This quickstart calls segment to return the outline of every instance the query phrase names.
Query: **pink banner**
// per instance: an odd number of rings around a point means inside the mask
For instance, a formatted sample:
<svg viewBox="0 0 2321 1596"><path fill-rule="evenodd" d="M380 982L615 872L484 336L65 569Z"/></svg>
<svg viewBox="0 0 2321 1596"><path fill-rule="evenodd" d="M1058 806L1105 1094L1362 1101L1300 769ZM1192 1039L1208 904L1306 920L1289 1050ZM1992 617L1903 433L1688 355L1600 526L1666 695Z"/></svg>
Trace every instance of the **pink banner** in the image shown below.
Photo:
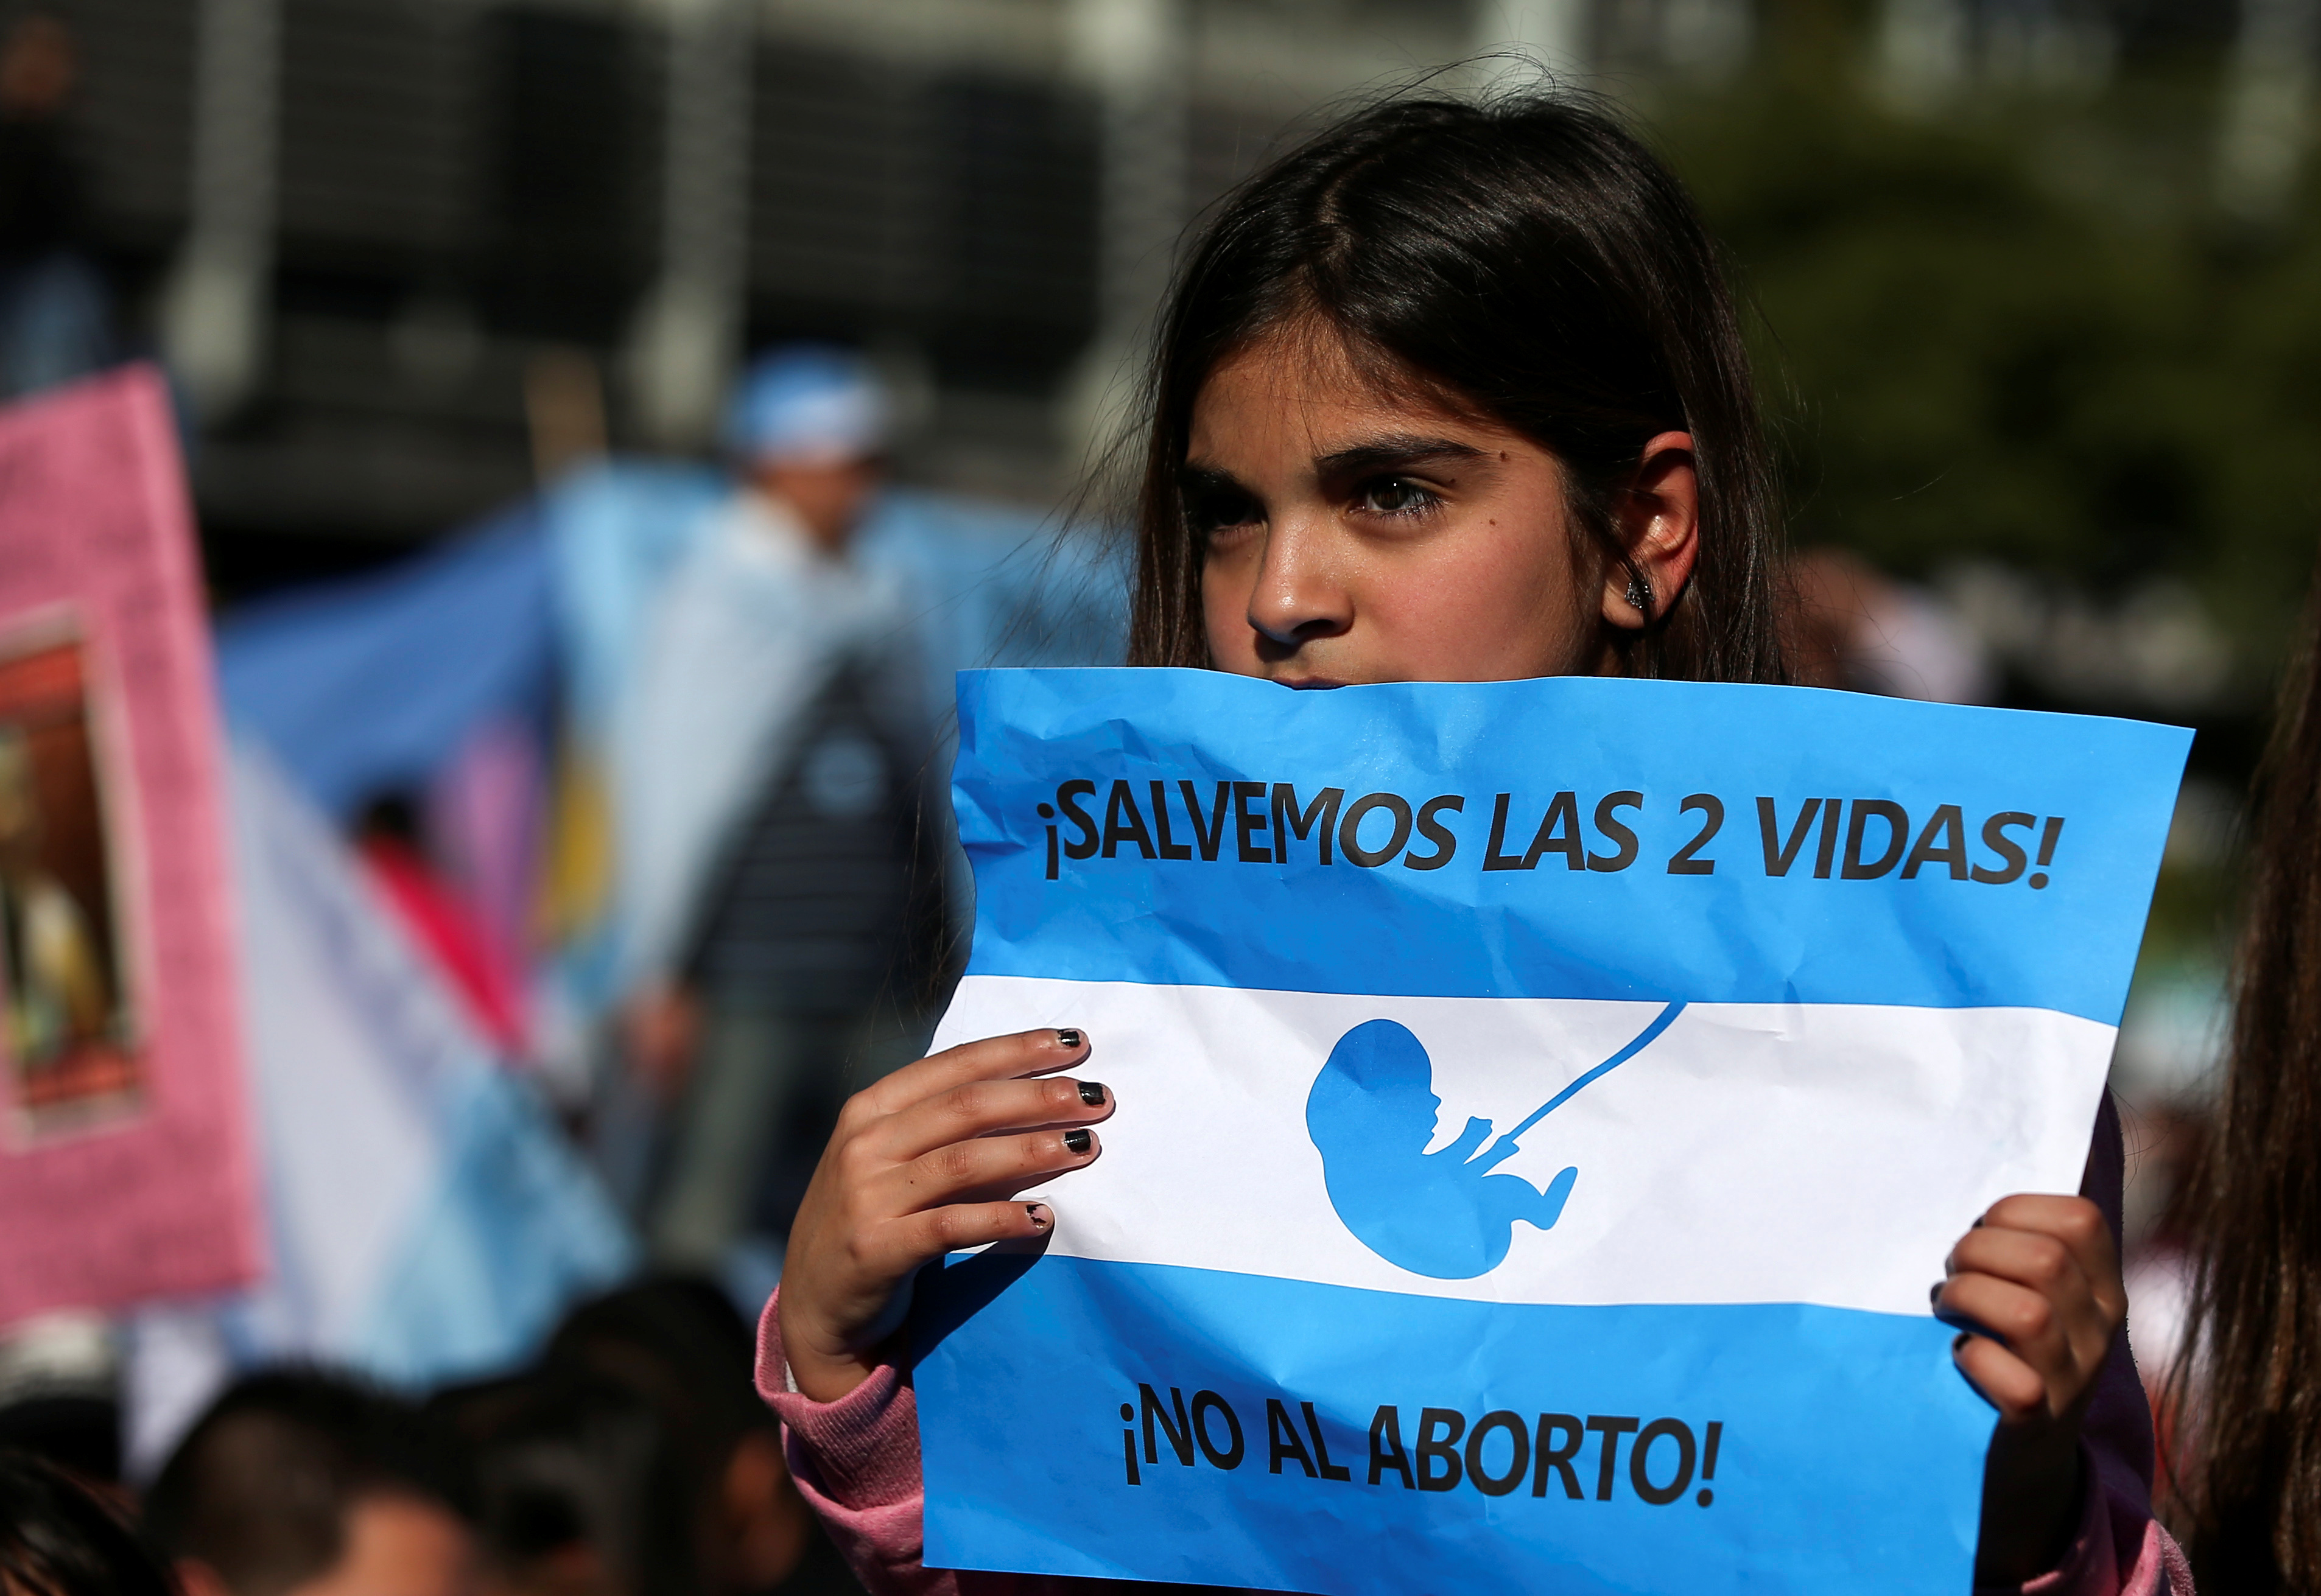
<svg viewBox="0 0 2321 1596"><path fill-rule="evenodd" d="M250 1104L243 1077L218 721L193 528L167 391L156 372L138 367L0 413L0 1324L54 1306L102 1307L239 1285L258 1274L262 1255Z"/></svg>

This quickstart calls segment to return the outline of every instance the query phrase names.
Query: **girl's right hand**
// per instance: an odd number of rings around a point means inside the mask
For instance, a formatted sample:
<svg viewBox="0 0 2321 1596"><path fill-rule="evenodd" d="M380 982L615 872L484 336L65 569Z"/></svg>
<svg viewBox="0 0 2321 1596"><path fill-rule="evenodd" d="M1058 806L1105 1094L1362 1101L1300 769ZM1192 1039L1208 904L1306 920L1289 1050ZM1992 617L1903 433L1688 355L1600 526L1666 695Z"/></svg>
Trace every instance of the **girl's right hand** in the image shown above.
<svg viewBox="0 0 2321 1596"><path fill-rule="evenodd" d="M1069 1029L1036 1030L958 1046L896 1071L848 1101L790 1229L778 1306L782 1347L797 1391L817 1402L837 1401L878 1367L878 1345L896 1331L907 1300L901 1289L918 1268L954 1249L1047 1234L1054 1220L1046 1206L1009 1200L1027 1187L1095 1161L1102 1148L1088 1125L1110 1117L1115 1100L1097 1083L1038 1077L1083 1061L1090 1050L1084 1032Z"/></svg>

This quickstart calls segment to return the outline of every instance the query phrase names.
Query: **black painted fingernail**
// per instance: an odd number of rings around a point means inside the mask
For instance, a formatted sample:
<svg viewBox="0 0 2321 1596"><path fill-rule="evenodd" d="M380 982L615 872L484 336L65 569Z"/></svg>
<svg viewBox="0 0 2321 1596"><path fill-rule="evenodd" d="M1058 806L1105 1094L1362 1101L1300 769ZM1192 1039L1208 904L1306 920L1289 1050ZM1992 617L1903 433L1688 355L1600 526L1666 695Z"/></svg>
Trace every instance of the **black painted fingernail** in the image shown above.
<svg viewBox="0 0 2321 1596"><path fill-rule="evenodd" d="M1076 1154L1086 1153L1092 1146L1092 1136L1088 1130L1082 1129L1067 1131L1063 1137L1064 1145L1069 1151Z"/></svg>
<svg viewBox="0 0 2321 1596"><path fill-rule="evenodd" d="M1078 1093L1083 1103L1092 1107L1102 1105L1106 1098L1106 1088L1101 1084L1081 1080L1078 1084Z"/></svg>
<svg viewBox="0 0 2321 1596"><path fill-rule="evenodd" d="M1083 1033L1079 1029L1065 1028L1056 1030L1057 1045L1067 1049L1075 1049L1082 1046L1085 1039Z"/></svg>
<svg viewBox="0 0 2321 1596"><path fill-rule="evenodd" d="M1034 1228L1042 1230L1049 1229L1052 1222L1051 1213L1044 1205L1034 1203L1025 1204L1027 1216Z"/></svg>
<svg viewBox="0 0 2321 1596"><path fill-rule="evenodd" d="M1961 1331L1955 1336L1952 1344L1952 1349L1954 1354L1963 1350L1971 1338L1969 1333Z"/></svg>
<svg viewBox="0 0 2321 1596"><path fill-rule="evenodd" d="M1930 1303L1938 1303L1943 1288L1943 1283L1937 1283L1929 1288L1929 1296Z"/></svg>

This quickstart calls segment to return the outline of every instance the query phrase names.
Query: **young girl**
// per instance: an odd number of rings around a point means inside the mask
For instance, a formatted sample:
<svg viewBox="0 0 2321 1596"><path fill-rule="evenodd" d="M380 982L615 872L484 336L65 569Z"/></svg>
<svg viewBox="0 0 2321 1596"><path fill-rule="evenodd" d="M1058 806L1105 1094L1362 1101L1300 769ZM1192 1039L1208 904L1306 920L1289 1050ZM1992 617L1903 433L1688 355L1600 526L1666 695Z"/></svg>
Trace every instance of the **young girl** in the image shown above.
<svg viewBox="0 0 2321 1596"><path fill-rule="evenodd" d="M1683 189L1645 149L1605 117L1564 97L1530 97L1479 107L1406 99L1357 114L1252 178L1208 224L1166 312L1152 378L1130 655L1135 665L1215 667L1305 689L1397 680L1480 681L1586 673L1750 682L1777 681L1774 493L1736 319L1715 249ZM919 1563L922 1506L913 1395L889 1359L906 1281L945 1250L1044 1232L1053 1216L1015 1194L1097 1159L1113 1096L1097 1083L1057 1077L1102 1042L1069 1028L974 1042L897 1071L850 1102L796 1219L783 1285L762 1321L760 1387L788 1426L796 1476L873 1591L973 1592L1060 1588L1074 1582L931 1570ZM2122 1155L2108 1108L2097 1125L2083 1196L2016 1195L1996 1204L1943 1259L1926 1259L1937 1311L1962 1325L1956 1361L2001 1416L1988 1461L1978 1579L2003 1590L2152 1593L2180 1558L2150 1519L2151 1422L2120 1332L2125 1307L2116 1249Z"/></svg>

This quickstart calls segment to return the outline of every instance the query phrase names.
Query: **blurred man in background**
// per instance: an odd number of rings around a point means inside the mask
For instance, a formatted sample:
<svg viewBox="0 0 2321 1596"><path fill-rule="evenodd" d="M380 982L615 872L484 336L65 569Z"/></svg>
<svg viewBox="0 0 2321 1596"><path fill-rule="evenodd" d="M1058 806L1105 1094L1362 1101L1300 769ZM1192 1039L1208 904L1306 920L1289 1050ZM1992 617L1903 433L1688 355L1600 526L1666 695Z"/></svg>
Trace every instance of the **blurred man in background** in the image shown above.
<svg viewBox="0 0 2321 1596"><path fill-rule="evenodd" d="M428 1423L401 1401L332 1376L304 1371L279 1371L250 1376L225 1392L196 1425L164 1467L145 1501L145 1523L153 1541L174 1563L185 1596L472 1596L476 1589L473 1539L456 1505L462 1496L454 1463Z"/></svg>
<svg viewBox="0 0 2321 1596"><path fill-rule="evenodd" d="M59 16L38 11L17 18L0 39L0 398L17 397L95 370L113 358L105 285L81 249L86 202L82 176L66 144L65 118L80 75L78 53L72 34Z"/></svg>
<svg viewBox="0 0 2321 1596"><path fill-rule="evenodd" d="M628 699L616 715L614 781L630 980L623 1034L630 1066L669 1110L659 1181L646 1205L652 1251L669 1266L733 1270L737 1246L778 1247L808 1162L844 1091L914 1056L922 979L941 931L940 875L920 803L933 739L900 587L855 561L852 543L880 485L889 400L866 361L832 348L796 347L772 354L748 373L732 405L726 431L734 488L659 598Z"/></svg>

